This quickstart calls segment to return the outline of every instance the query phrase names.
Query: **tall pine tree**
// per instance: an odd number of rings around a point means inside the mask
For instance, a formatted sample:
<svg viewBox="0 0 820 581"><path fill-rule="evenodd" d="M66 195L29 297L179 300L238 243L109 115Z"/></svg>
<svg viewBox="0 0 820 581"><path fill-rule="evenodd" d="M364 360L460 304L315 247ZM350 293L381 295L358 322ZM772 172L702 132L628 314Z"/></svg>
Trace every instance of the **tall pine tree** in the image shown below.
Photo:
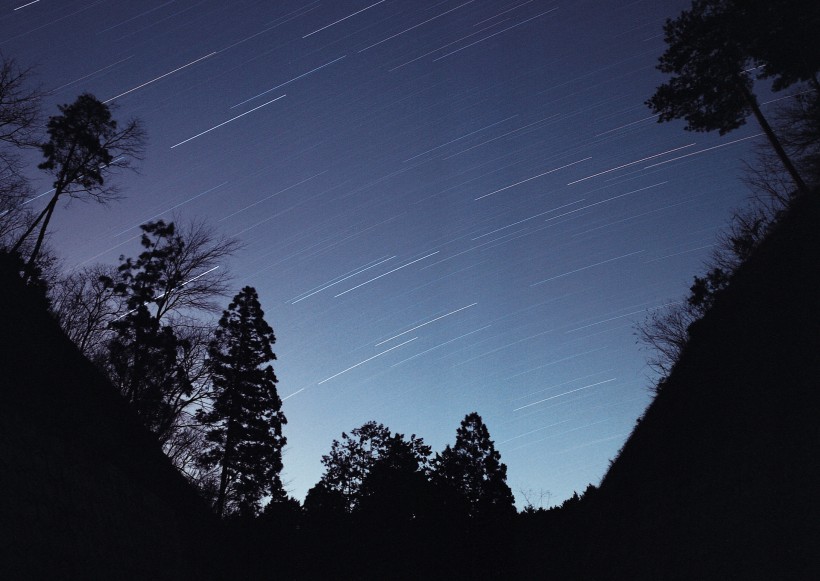
<svg viewBox="0 0 820 581"><path fill-rule="evenodd" d="M276 387L277 379L269 362L276 359L272 349L275 338L272 328L265 320L256 290L246 286L234 298L220 320L216 336L209 349L213 375L213 405L209 411L201 410L198 417L207 428L207 446L200 460L206 468L219 468L219 486L216 502L216 511L221 516L229 512L254 515L258 512L261 499L267 494L275 498L285 497L280 475L282 467L282 449L286 442L281 430L286 421Z"/></svg>
<svg viewBox="0 0 820 581"><path fill-rule="evenodd" d="M754 70L760 68L757 78L774 77L773 90L780 90L800 81L810 81L815 92L820 88L816 76L820 63L820 52L815 47L816 25L820 16L816 3L803 0L693 0L691 8L665 23L664 30L667 49L660 58L658 70L674 75L659 87L647 103L658 116L659 123L683 118L687 123L685 129L699 132L718 131L722 135L744 125L748 116L753 115L763 130L777 156L799 191L807 193L808 187L763 113L754 92Z"/></svg>
<svg viewBox="0 0 820 581"><path fill-rule="evenodd" d="M105 181L112 169L128 167L133 159L138 159L144 146L144 132L138 120L132 120L121 127L112 117L110 107L90 94L84 92L73 103L59 106L60 115L50 117L46 128L50 139L40 145L45 160L37 166L54 177L52 196L46 207L36 218L18 240L11 252L17 252L35 228L39 227L39 232L28 262L29 269L36 263L50 220L61 197L89 199L104 203L117 198L116 189L106 185Z"/></svg>
<svg viewBox="0 0 820 581"><path fill-rule="evenodd" d="M496 450L487 428L479 414L474 412L467 415L457 430L456 439L454 446L447 445L444 451L433 460L434 480L440 484L451 489L466 500L469 505L469 511L472 516L482 516L514 513L514 500L512 492L506 482L506 465L501 462L500 453Z"/></svg>

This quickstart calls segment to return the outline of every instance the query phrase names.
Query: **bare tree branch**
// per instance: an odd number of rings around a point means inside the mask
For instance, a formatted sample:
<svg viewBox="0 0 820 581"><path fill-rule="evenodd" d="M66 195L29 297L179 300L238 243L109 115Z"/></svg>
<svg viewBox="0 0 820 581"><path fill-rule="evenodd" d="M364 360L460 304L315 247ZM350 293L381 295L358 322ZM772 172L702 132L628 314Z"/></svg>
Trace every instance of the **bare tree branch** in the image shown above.
<svg viewBox="0 0 820 581"><path fill-rule="evenodd" d="M28 86L33 70L29 68L20 68L13 59L0 55L0 142L17 147L32 147L37 144L36 133L39 124L40 110L40 103L43 93L36 87L32 88Z"/></svg>
<svg viewBox="0 0 820 581"><path fill-rule="evenodd" d="M42 94L38 88L28 87L32 70L20 68L14 60L0 55L0 248L8 249L13 245L12 240L16 240L31 224L33 217L24 204L31 194L28 183L21 173L22 163L19 153L22 148L33 147L37 144L37 132L40 126L40 105Z"/></svg>
<svg viewBox="0 0 820 581"><path fill-rule="evenodd" d="M163 287L156 289L160 292L156 301L157 311L155 316L159 319L171 312L180 312L188 310L199 310L209 312L219 312L220 306L214 300L229 295L230 274L225 263L226 259L240 249L241 245L238 240L217 234L214 228L203 221L190 221L181 225L177 234L183 242L180 252L176 253L167 261Z"/></svg>
<svg viewBox="0 0 820 581"><path fill-rule="evenodd" d="M61 278L50 290L51 308L62 329L86 357L93 360L99 357L112 333L109 325L126 311L125 303L103 279L116 275L116 268L102 265L96 265L69 274Z"/></svg>

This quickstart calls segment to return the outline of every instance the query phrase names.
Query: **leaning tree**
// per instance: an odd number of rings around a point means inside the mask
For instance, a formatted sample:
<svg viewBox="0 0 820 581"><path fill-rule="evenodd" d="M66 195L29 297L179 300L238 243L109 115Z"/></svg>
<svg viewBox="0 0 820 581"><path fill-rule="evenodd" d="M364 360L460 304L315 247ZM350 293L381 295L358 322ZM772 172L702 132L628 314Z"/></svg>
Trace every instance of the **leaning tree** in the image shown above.
<svg viewBox="0 0 820 581"><path fill-rule="evenodd" d="M750 115L755 117L785 169L800 192L808 193L808 187L762 112L753 88L755 78L773 78L773 90L781 90L797 82L810 81L816 92L819 87L816 77L820 62L815 35L820 19L818 3L801 0L694 0L690 9L665 23L664 30L667 49L660 58L658 69L673 76L658 88L647 104L658 116L660 122L684 118L687 130L708 132L717 130L721 135L743 126Z"/></svg>
<svg viewBox="0 0 820 581"><path fill-rule="evenodd" d="M50 117L47 126L49 140L39 145L45 160L37 166L53 176L53 193L49 202L14 245L11 252L17 252L29 236L39 227L37 238L27 264L28 271L33 266L39 253L50 221L59 200L68 197L107 203L117 197L117 190L105 182L112 169L127 167L141 154L145 135L139 121L131 120L121 127L112 117L110 108L90 94L84 92L71 104L59 106L60 115Z"/></svg>

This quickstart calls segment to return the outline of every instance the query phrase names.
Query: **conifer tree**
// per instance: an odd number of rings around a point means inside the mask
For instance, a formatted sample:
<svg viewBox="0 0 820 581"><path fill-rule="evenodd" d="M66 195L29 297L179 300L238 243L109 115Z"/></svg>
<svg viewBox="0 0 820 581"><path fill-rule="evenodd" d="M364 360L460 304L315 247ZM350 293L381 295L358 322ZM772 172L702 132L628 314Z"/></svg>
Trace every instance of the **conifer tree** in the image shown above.
<svg viewBox="0 0 820 581"><path fill-rule="evenodd" d="M199 310L211 310L214 297L224 294L227 287L225 269L220 269L220 263L237 246L231 239L216 238L204 224L194 224L178 229L174 223L161 221L142 224L141 246L143 250L136 259L120 256L121 264L115 273L98 279L123 305L126 312L110 322L112 336L108 342L107 370L110 378L172 458L177 455L171 443L192 425L190 409L206 396L208 370L204 364L211 335L211 326L195 322L190 315Z"/></svg>
<svg viewBox="0 0 820 581"><path fill-rule="evenodd" d="M77 98L74 103L59 106L60 115L50 117L47 126L49 140L40 145L44 158L38 167L54 176L53 194L45 209L40 213L11 250L16 253L32 232L39 226L39 232L28 262L29 269L36 262L47 228L60 197L91 199L103 203L116 198L116 189L105 184L105 179L113 168L128 167L132 160L138 158L143 148L144 138L142 127L138 121L132 119L121 128L112 117L110 108L90 94L84 93Z"/></svg>
<svg viewBox="0 0 820 581"><path fill-rule="evenodd" d="M474 412L467 415L457 430L454 446L447 445L444 451L433 460L434 477L435 481L455 491L469 503L471 516L481 515L510 513L514 511L514 500L512 492L506 482L506 465L501 462L500 455L489 435L489 431L478 413Z"/></svg>
<svg viewBox="0 0 820 581"><path fill-rule="evenodd" d="M763 67L757 78L774 77L774 89L779 90L801 80L812 80L817 89L816 71L820 63L813 48L809 60L800 59L800 50L785 59L778 46L795 47L792 37L799 36L805 43L815 44L814 29L808 34L795 24L801 18L779 19L779 26L773 26L766 4L778 5L772 13L789 13L802 4L802 0L783 0L767 3L731 0L693 0L692 7L674 19L667 20L664 29L667 49L660 59L658 70L674 75L659 87L647 103L658 116L660 122L683 118L687 123L686 129L694 131L717 131L722 135L744 125L749 114L754 116L798 190L807 192L808 188L762 111L753 90L754 78L750 71Z"/></svg>
<svg viewBox="0 0 820 581"><path fill-rule="evenodd" d="M137 304L123 317L111 324L115 334L109 345L108 374L123 396L140 417L144 425L164 444L171 431L175 419L174 402L189 395L192 387L178 356L178 351L185 350L188 346L178 338L170 326L160 324L149 312L146 304Z"/></svg>
<svg viewBox="0 0 820 581"><path fill-rule="evenodd" d="M281 430L286 421L276 387L277 380L270 362L276 359L272 349L275 338L272 328L265 320L256 290L246 286L235 297L221 317L215 338L210 347L211 364L213 376L213 405L209 411L202 410L197 416L207 428L206 449L200 460L208 468L219 467L219 488L216 501L216 512L221 516L230 511L246 514L257 514L262 496L283 497L284 491L279 475L282 468L282 449L286 442Z"/></svg>
<svg viewBox="0 0 820 581"><path fill-rule="evenodd" d="M428 476L430 447L424 444L421 438L411 435L410 440L405 440L403 434L394 434L389 438L385 451L373 464L363 480L359 490L359 499L357 511L378 528L394 530L402 525L426 517L438 507L433 505L433 497L431 485Z"/></svg>

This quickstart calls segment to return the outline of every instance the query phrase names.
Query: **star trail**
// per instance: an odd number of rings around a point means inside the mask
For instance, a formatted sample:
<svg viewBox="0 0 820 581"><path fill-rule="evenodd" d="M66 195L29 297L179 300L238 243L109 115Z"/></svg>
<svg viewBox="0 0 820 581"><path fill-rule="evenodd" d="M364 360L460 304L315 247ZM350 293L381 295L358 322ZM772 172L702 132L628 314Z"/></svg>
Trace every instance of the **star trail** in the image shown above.
<svg viewBox="0 0 820 581"><path fill-rule="evenodd" d="M276 373L287 419L283 482L300 501L321 475L320 457L342 433L373 419L401 433L419 435L437 451L453 441L459 421L471 410L481 414L500 450L513 492L543 488L557 504L589 483L597 484L650 399L652 376L634 327L656 309L682 298L713 247L717 234L747 194L738 178L759 135L746 126L727 139L713 134L685 134L680 123L657 124L644 103L664 77L653 68L663 50L662 23L689 5L689 0L492 1L488 0L282 2L194 0L97 1L41 0L25 4L0 2L0 51L35 69L50 114L85 90L113 104L116 119L142 118L149 140L138 174L117 175L124 200L105 207L77 204L54 214L52 242L67 269L139 253L136 226L152 219L203 219L244 245L225 267L237 288L254 286L276 335ZM49 184L32 159L33 209L41 210Z"/></svg>

